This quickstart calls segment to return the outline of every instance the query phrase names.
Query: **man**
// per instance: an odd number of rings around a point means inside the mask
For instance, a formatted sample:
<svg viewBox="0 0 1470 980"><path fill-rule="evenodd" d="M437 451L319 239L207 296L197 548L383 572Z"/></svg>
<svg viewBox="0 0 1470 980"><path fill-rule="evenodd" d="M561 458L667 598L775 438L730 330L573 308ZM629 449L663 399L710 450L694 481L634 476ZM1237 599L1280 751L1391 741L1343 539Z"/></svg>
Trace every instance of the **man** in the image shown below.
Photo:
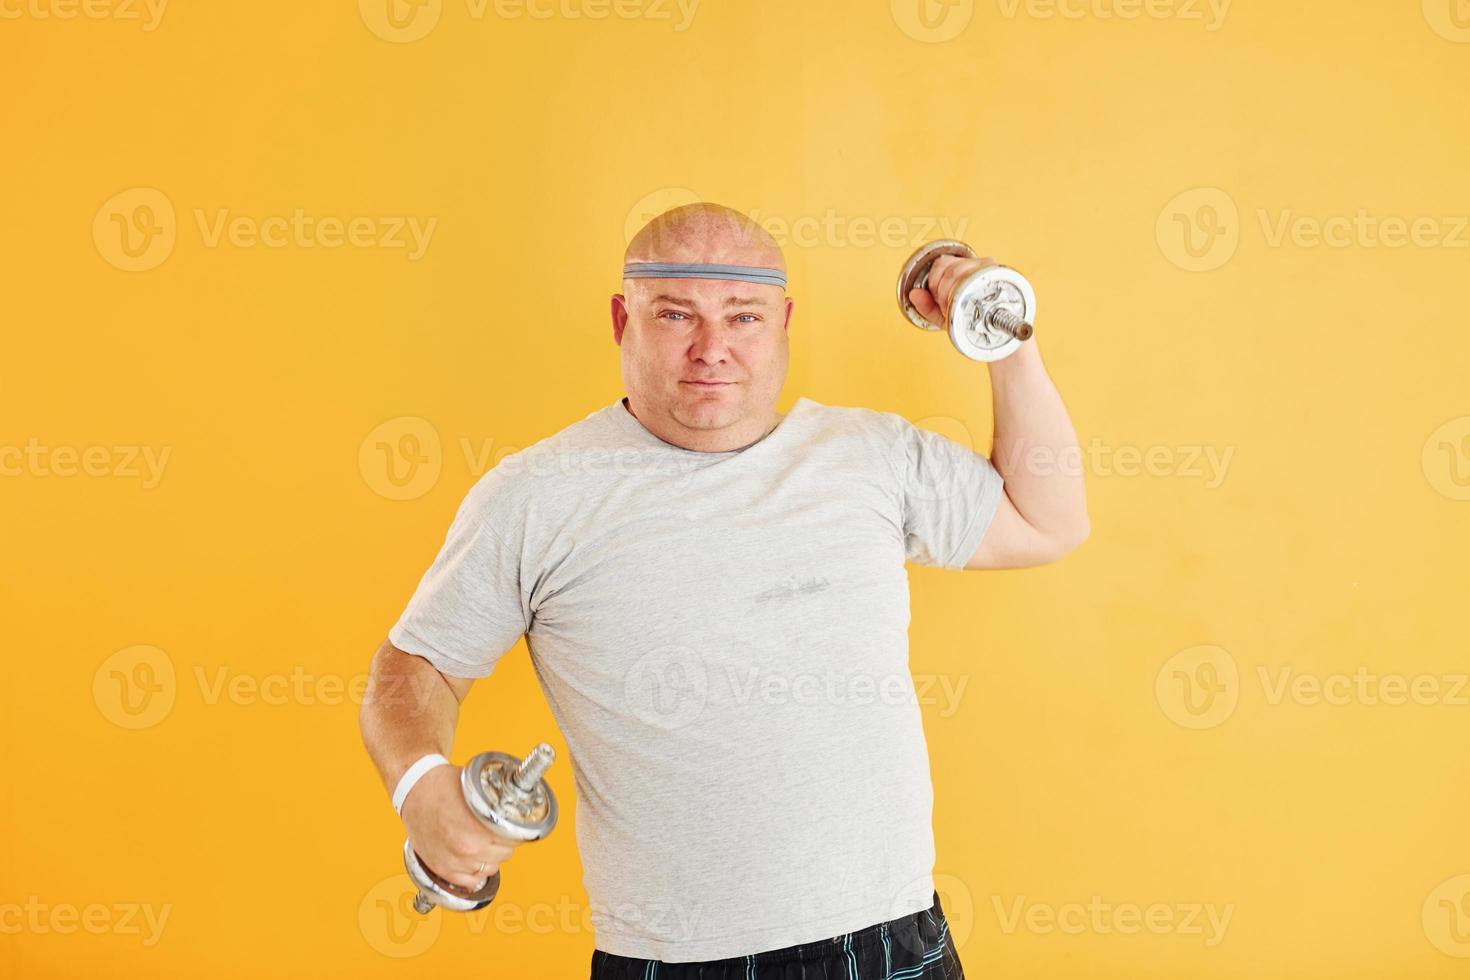
<svg viewBox="0 0 1470 980"><path fill-rule="evenodd" d="M426 865L456 885L476 888L515 847L485 829L466 808L449 754L460 701L524 633L541 687L568 744L578 799L576 831L596 931L592 977L800 976L889 977L963 977L933 883L932 790L920 714L907 662L908 590L904 559L946 568L1014 568L1055 561L1089 533L1076 436L1033 340L991 367L998 469L984 456L893 414L799 400L785 416L775 411L788 369L791 310L780 246L748 217L716 204L691 204L656 217L627 247L622 293L612 296L611 315L627 396L496 465L466 495L441 550L375 658L361 722L366 745L389 790L398 789L410 841ZM923 316L942 323L954 286L989 259L942 257L913 301ZM405 706L377 691L429 690L429 700ZM1027 470L1027 458L1076 461Z"/></svg>

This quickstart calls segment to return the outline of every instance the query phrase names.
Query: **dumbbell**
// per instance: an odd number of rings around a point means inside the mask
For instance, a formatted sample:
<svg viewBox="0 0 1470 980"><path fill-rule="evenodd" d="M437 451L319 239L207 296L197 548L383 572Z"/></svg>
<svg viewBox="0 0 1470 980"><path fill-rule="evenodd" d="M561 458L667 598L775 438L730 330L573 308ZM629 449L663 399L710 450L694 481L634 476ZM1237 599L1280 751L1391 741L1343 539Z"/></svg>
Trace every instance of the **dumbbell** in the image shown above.
<svg viewBox="0 0 1470 980"><path fill-rule="evenodd" d="M1021 274L1006 266L993 264L968 275L954 290L947 318L949 336L954 346L965 356L978 361L997 361L1011 354L1033 334L1036 304L1034 289ZM898 279L897 296L900 309L912 324L926 331L937 331L944 328L929 321L914 306L909 297L910 290L927 287L929 273L936 258L945 254L969 259L979 257L973 248L958 240L937 240L920 247L905 263Z"/></svg>
<svg viewBox="0 0 1470 980"><path fill-rule="evenodd" d="M540 742L523 761L505 753L487 752L475 756L461 771L461 786L464 798L472 813L489 829L501 836L523 842L538 840L548 835L556 824L558 809L554 794L542 777L556 755L552 747ZM500 885L500 872L490 875L478 889L469 889L443 879L424 864L414 850L410 841L405 840L403 851L406 870L417 891L412 907L421 914L427 914L436 904L452 911L468 912L482 908L492 902Z"/></svg>

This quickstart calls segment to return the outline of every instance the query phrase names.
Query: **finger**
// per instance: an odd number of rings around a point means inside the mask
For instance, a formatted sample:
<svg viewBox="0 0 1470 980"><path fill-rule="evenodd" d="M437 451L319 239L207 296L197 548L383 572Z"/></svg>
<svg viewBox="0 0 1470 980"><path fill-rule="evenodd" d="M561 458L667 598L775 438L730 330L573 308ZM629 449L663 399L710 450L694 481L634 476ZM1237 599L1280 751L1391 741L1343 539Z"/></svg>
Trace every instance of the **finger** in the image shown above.
<svg viewBox="0 0 1470 980"><path fill-rule="evenodd" d="M484 883L489 872L477 874L472 870L463 870L463 859L442 860L437 862L429 862L420 855L420 861L424 868L437 878L458 887L473 891L478 890Z"/></svg>
<svg viewBox="0 0 1470 980"><path fill-rule="evenodd" d="M909 296L910 301L916 310L927 320L939 326L944 326L943 312L929 290L916 288L910 291Z"/></svg>
<svg viewBox="0 0 1470 980"><path fill-rule="evenodd" d="M927 284L928 288L940 307L947 311L950 307L954 291L962 280L978 267L974 259L944 255L936 259Z"/></svg>
<svg viewBox="0 0 1470 980"><path fill-rule="evenodd" d="M490 869L484 874L478 875L472 872L468 873L458 873L441 876L446 880L455 885L468 891L478 891L485 883L490 875L494 873L494 869Z"/></svg>

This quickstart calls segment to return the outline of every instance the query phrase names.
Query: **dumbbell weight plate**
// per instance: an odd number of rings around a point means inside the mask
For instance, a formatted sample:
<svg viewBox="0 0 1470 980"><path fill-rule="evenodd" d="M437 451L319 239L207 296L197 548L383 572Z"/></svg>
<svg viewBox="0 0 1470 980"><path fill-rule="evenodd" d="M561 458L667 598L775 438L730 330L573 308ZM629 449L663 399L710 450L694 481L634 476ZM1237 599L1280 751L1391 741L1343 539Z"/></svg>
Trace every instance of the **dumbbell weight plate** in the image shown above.
<svg viewBox="0 0 1470 980"><path fill-rule="evenodd" d="M404 864L410 878L420 893L415 899L415 908L422 914L427 914L430 905L439 905L452 911L465 912L478 910L489 904L498 893L501 877L498 871L488 877L479 889L471 890L443 879L419 859L409 840L404 841Z"/></svg>
<svg viewBox="0 0 1470 980"><path fill-rule="evenodd" d="M993 265L980 270L965 279L955 291L949 326L950 340L960 352L973 360L991 362L1009 356L1022 342L999 329L987 327L982 321L983 312L997 308L1006 310L1030 324L1035 322L1036 300L1034 290L1025 278L1008 266Z"/></svg>
<svg viewBox="0 0 1470 980"><path fill-rule="evenodd" d="M942 255L950 255L962 258L974 258L978 256L970 246L957 240L937 240L928 243L914 252L902 268L897 287L897 298L900 309L912 324L926 331L938 331L944 329L942 325L932 323L914 307L908 295L915 288L927 288L929 272L935 259Z"/></svg>
<svg viewBox="0 0 1470 980"><path fill-rule="evenodd" d="M522 793L508 783L522 761L506 753L487 752L474 756L461 772L462 789L467 804L475 815L493 831L511 839L527 842L541 839L550 833L558 818L557 802L548 784L542 779L527 793Z"/></svg>

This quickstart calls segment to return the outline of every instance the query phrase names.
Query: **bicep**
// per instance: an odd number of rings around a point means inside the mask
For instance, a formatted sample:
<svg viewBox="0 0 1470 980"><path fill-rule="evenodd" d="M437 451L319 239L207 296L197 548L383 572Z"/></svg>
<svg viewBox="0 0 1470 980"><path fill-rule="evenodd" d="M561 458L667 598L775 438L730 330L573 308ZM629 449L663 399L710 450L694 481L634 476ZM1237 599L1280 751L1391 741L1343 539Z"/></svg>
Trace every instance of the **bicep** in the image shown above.
<svg viewBox="0 0 1470 980"><path fill-rule="evenodd" d="M968 570L1030 567L1047 563L1056 559L1059 551L1050 540L1029 523L1016 508L1006 492L999 493L997 507L988 527L976 550L964 566Z"/></svg>
<svg viewBox="0 0 1470 980"><path fill-rule="evenodd" d="M462 703L477 679L470 677L459 677L444 673L423 656L406 651L398 647L390 640L385 640L378 652L374 664L374 674L380 677L396 677L412 692L424 693L433 689L432 685L443 683L453 695L458 703Z"/></svg>

